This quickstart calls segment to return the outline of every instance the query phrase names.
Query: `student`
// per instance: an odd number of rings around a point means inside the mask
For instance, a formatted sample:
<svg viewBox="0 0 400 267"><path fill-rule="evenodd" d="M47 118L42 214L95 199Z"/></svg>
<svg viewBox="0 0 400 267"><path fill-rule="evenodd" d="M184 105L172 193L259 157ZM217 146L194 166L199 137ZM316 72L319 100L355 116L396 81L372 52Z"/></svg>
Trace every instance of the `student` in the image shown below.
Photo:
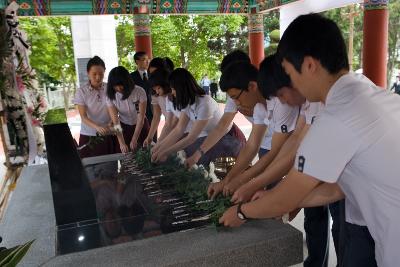
<svg viewBox="0 0 400 267"><path fill-rule="evenodd" d="M171 118L167 120L167 113L166 106L169 95L171 93L171 89L168 82L169 72L164 69L157 69L150 74L149 83L154 93L152 97L153 115L153 119L150 128L149 133L144 142L143 145L146 146L150 145L158 128L160 121L162 114L166 119L164 126L158 141L162 141L169 132L176 126L177 120L172 120L174 114L171 114Z"/></svg>
<svg viewBox="0 0 400 267"><path fill-rule="evenodd" d="M128 153L129 148L133 151L137 148L142 146L145 139L148 133L149 129L148 123L145 117L145 113L147 102L146 94L143 88L135 85L128 72L124 67L118 66L111 70L108 77L107 94L107 105L109 113L114 125L121 125L122 129L122 133L117 134L119 149L116 147L116 152ZM139 106L138 113L135 105Z"/></svg>
<svg viewBox="0 0 400 267"><path fill-rule="evenodd" d="M237 106L233 100L228 97L224 113L221 118L216 128L209 135L201 146L201 151L206 152L215 144L222 138L223 134L233 121L235 114L239 111L249 119L246 115L251 115L258 98L251 98L251 104L246 107ZM250 59L248 55L244 52L240 50L235 50L230 53L224 57L219 68L222 73L226 68L226 67L235 62L245 62L250 64ZM191 157L187 158L186 163L187 167L190 167L197 163L202 153L196 151ZM246 141L245 137L241 131L236 127L238 130L236 134L241 141L243 146ZM270 143L267 139L263 143L264 144L266 149ZM242 96L242 98L247 98L251 96L251 94L247 94Z"/></svg>
<svg viewBox="0 0 400 267"><path fill-rule="evenodd" d="M171 73L169 81L174 99L174 105L181 113L178 124L170 134L166 137L162 146L158 151L152 154L152 160L156 162L164 162L168 156L180 150L184 149L188 157L198 150L200 145L212 129L214 129L219 120L222 115L216 102L208 95L206 95L202 88L197 83L193 76L186 69L178 68ZM234 135L235 129L231 125L224 133L223 138L209 151L202 153L199 163L204 165L208 165L210 161L216 158L226 156L236 157L241 147L241 141ZM183 137L184 131L189 121L193 123L190 131L187 135Z"/></svg>
<svg viewBox="0 0 400 267"><path fill-rule="evenodd" d="M317 116L321 106L320 102L309 103L295 88L291 87L290 79L284 71L281 65L277 60L274 54L263 60L261 64L258 79L258 85L262 90L264 97L269 98L274 97L278 97L281 102L293 106L301 106L301 112L297 121L296 128L293 133L285 143L271 164L262 164L262 160L258 161L256 165L233 179L248 182L243 185L233 194L232 201L237 203L245 201L249 201L256 192L271 184L278 182L283 176L289 172L295 158L296 151L301 141L311 124ZM329 248L328 230L330 227L328 209L325 205L318 207L304 208L304 228L306 233L306 237L308 252L308 256L304 263L304 266L327 266L328 262ZM339 252L339 232L340 228L339 211L339 203L336 202L329 205L329 209L333 219L332 234L336 251ZM338 257L338 262L340 262L340 258ZM278 171L278 175L274 174Z"/></svg>
<svg viewBox="0 0 400 267"><path fill-rule="evenodd" d="M134 54L134 59L135 63L137 66L137 70L131 73L130 75L133 80L134 84L144 89L146 93L147 99L147 103L151 103L152 90L151 89L148 82L149 75L148 70L150 61L148 55L143 51L139 51ZM153 116L151 105L147 105L146 110L146 117L149 123L151 123Z"/></svg>
<svg viewBox="0 0 400 267"><path fill-rule="evenodd" d="M150 62L148 68L148 73L151 74L156 70L159 69L164 69L170 72L171 72L175 69L173 61L170 58L166 57L163 58L159 57L154 57Z"/></svg>
<svg viewBox="0 0 400 267"><path fill-rule="evenodd" d="M261 159L264 153L267 161L272 160L286 139L294 129L298 114L298 107L294 108L281 103L276 99L272 99L267 103L257 85L257 79L258 71L252 64L244 62L237 62L229 65L224 71L221 77L220 82L221 90L226 92L230 96L225 108L225 113L228 120L233 120L239 105L242 111L253 124L249 138L245 146L240 152L235 164L228 174L221 182L210 184L208 191L209 196L213 198L222 191L224 195L231 195L241 184L231 183L232 179L247 169L247 168L259 150ZM200 149L207 149L207 146L217 140L220 129L216 128L213 135L201 145ZM271 144L269 144L268 136L266 136L267 129L268 125L272 133ZM264 150L260 149L261 145L265 145Z"/></svg>
<svg viewBox="0 0 400 267"><path fill-rule="evenodd" d="M87 74L89 79L88 83L79 88L76 92L74 102L79 112L82 121L79 140L79 147L89 143L90 137L98 135L102 135L104 139L103 142L90 146L86 146L79 151L81 158L90 157L108 154L112 154L114 150L113 147L113 137L109 135L110 131L108 125L111 121L111 120L106 107L106 90L107 84L103 82L105 67L104 61L99 56L95 56L87 62Z"/></svg>
<svg viewBox="0 0 400 267"><path fill-rule="evenodd" d="M342 197L346 197L346 221L353 225L366 225L375 243L375 257L378 266L397 266L400 256L397 245L400 235L398 228L400 221L400 181L398 177L400 169L396 155L400 155L400 145L398 138L400 131L400 108L398 104L400 97L376 86L363 76L349 73L346 45L338 27L334 22L319 15L311 14L300 16L291 23L283 35L278 50L282 58L282 65L297 89L311 102L322 101L325 105L305 136L297 152L295 164L285 179L261 198L251 202L229 208L219 220L227 226L240 226L245 220L238 218L268 218L280 216L302 205L303 200L311 194L316 194L323 201L310 202L307 206L318 206L336 201ZM371 261L364 265L346 265L348 258L351 262L352 255L361 251L352 251L348 253L346 248L344 266L372 266ZM320 187L324 187L327 191L323 191ZM340 193L335 195L335 189Z"/></svg>

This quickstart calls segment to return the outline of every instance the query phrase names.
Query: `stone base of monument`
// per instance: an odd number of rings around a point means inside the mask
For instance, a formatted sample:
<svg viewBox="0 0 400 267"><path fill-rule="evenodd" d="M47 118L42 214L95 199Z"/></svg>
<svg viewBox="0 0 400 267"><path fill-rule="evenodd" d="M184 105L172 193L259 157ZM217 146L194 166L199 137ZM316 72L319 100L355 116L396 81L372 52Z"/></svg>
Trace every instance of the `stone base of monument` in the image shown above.
<svg viewBox="0 0 400 267"><path fill-rule="evenodd" d="M49 173L47 165L26 167L19 178L17 187L12 197L4 218L0 225L0 234L3 238L2 246L10 247L34 239L36 240L19 266L147 266L288 266L303 262L303 244L302 233L291 226L274 220L251 221L237 229L224 229L218 232L214 226L182 232L171 233L134 241L62 255L57 255L56 220L53 203L52 191L50 183Z"/></svg>

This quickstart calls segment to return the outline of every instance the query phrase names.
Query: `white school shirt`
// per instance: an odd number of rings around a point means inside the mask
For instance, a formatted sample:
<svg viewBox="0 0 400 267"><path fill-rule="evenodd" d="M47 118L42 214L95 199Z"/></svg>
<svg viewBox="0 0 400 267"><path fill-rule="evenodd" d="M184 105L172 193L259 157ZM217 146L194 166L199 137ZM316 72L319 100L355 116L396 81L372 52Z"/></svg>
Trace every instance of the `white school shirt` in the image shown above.
<svg viewBox="0 0 400 267"><path fill-rule="evenodd" d="M208 122L204 128L200 133L198 137L203 137L208 135L217 125L223 114L219 109L218 104L212 97L208 95L202 96L196 96L195 102L191 105L182 110L189 118L193 125L197 120L208 120ZM232 122L227 130L227 132L232 128Z"/></svg>
<svg viewBox="0 0 400 267"><path fill-rule="evenodd" d="M318 115L324 106L323 103L319 102L310 102L306 100L306 101L302 106L300 113L300 115L305 117L306 123L306 124L311 125ZM353 203L349 201L345 201L345 207L346 221L350 223L362 226L366 226L365 220L364 220L358 207L353 204Z"/></svg>
<svg viewBox="0 0 400 267"><path fill-rule="evenodd" d="M289 106L291 105L281 103L278 97L271 97L271 99L265 101L267 102L268 116L265 120L265 124L269 124L269 127L273 129L273 132L280 133L287 133L291 132L295 129L298 116L299 116L300 107L296 106Z"/></svg>
<svg viewBox="0 0 400 267"><path fill-rule="evenodd" d="M295 164L298 170L325 182L333 183L337 182L346 196L346 201L357 207L369 230L375 242L375 254L378 266L397 266L400 261L400 256L398 245L400 238L400 166L399 162L400 148L400 96L391 93L376 86L363 75L348 73L337 80L328 93L324 107L306 135L298 151ZM346 213L347 222L352 220L351 215Z"/></svg>
<svg viewBox="0 0 400 267"><path fill-rule="evenodd" d="M166 98L166 113L172 113L175 117L179 119L180 115L181 115L181 111L178 110L174 108L173 103L167 96ZM184 133L188 133L191 129L192 125L192 123L193 122L189 121L184 132Z"/></svg>
<svg viewBox="0 0 400 267"><path fill-rule="evenodd" d="M323 103L319 102L310 102L307 100L302 104L300 112L300 116L304 116L305 118L305 123L309 125L311 125L313 122L317 117L320 111L323 107Z"/></svg>
<svg viewBox="0 0 400 267"><path fill-rule="evenodd" d="M167 96L162 96L152 95L152 100L151 104L154 105L158 105L160 107L161 111L161 112L165 117L166 115L166 106Z"/></svg>
<svg viewBox="0 0 400 267"><path fill-rule="evenodd" d="M118 111L119 118L121 122L125 124L132 125L136 125L137 119L136 103L140 103L147 102L147 97L145 92L143 88L135 85L134 89L128 98L122 101L122 93L116 92L114 101L107 98L107 106L115 106Z"/></svg>
<svg viewBox="0 0 400 267"><path fill-rule="evenodd" d="M103 82L100 89L96 90L91 87L90 83L88 83L83 86L77 90L74 99L74 104L78 105L85 106L87 115L88 118L98 125L102 126L106 126L111 120L106 105L106 90L107 84ZM96 136L96 129L89 126L82 122L81 127L80 133L83 135L92 136Z"/></svg>
<svg viewBox="0 0 400 267"><path fill-rule="evenodd" d="M265 109L265 105L263 105L259 103L257 103L253 110L253 116L248 116L244 115L244 116L250 123L254 124L263 125L265 124L264 119L267 115L267 111ZM227 100L225 106L224 112L227 113L237 113L238 111L238 107L234 101L233 99L228 96L227 95ZM271 144L272 134L268 129L263 139L260 147L264 149L271 149ZM255 122L254 117L256 117L256 121ZM262 121L259 119L263 117ZM260 104L258 107L256 106Z"/></svg>

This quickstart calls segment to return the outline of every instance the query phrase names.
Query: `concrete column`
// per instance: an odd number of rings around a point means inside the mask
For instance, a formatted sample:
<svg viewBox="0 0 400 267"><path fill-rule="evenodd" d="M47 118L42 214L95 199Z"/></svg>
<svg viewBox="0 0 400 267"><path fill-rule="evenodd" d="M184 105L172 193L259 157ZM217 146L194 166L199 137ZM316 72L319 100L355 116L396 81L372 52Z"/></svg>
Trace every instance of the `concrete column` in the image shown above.
<svg viewBox="0 0 400 267"><path fill-rule="evenodd" d="M252 64L256 66L258 68L260 63L264 58L264 35L263 16L264 15L260 14L255 13L257 14L249 14L249 54Z"/></svg>
<svg viewBox="0 0 400 267"><path fill-rule="evenodd" d="M74 52L75 62L78 78L78 86L82 86L82 83L87 81L86 63L92 57L96 55L100 57L105 61L106 69L104 80L107 81L109 71L118 65L118 59L114 15L102 15L100 16L71 16L71 23Z"/></svg>
<svg viewBox="0 0 400 267"><path fill-rule="evenodd" d="M363 52L363 73L372 81L379 86L386 88L387 84L387 64L388 42L388 19L389 15L388 10L388 0L365 0L364 5Z"/></svg>

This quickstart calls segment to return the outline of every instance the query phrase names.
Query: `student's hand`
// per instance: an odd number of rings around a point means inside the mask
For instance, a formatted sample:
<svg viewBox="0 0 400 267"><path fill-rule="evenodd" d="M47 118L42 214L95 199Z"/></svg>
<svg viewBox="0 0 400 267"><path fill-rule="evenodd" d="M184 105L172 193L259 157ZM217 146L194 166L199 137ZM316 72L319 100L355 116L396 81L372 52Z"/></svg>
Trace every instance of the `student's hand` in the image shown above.
<svg viewBox="0 0 400 267"><path fill-rule="evenodd" d="M160 152L158 153L157 153L154 159L154 162L159 163L165 162L167 159L168 155L164 152ZM153 160L153 155L152 158Z"/></svg>
<svg viewBox="0 0 400 267"><path fill-rule="evenodd" d="M236 205L227 209L223 215L219 220L219 223L222 224L227 227L238 227L242 225L245 221L238 218L237 213L237 205Z"/></svg>
<svg viewBox="0 0 400 267"><path fill-rule="evenodd" d="M211 183L209 186L207 192L207 194L210 199L214 199L218 194L222 192L224 186L224 182L223 181L219 181L221 182Z"/></svg>
<svg viewBox="0 0 400 267"><path fill-rule="evenodd" d="M103 136L107 134L108 133L108 129L105 127L98 126L95 128L98 133Z"/></svg>
<svg viewBox="0 0 400 267"><path fill-rule="evenodd" d="M231 199L231 202L235 203L244 202L248 202L257 190L257 187L255 190L253 187L251 181L243 185L237 190L236 190Z"/></svg>
<svg viewBox="0 0 400 267"><path fill-rule="evenodd" d="M237 178L233 179L224 186L223 191L223 195L226 196L232 195L242 184L240 179L239 177L235 177Z"/></svg>
<svg viewBox="0 0 400 267"><path fill-rule="evenodd" d="M258 190L253 196L251 199L251 201L254 201L261 198L268 193L267 192L266 190Z"/></svg>
<svg viewBox="0 0 400 267"><path fill-rule="evenodd" d="M151 145L152 141L150 138L146 138L143 143L143 147L145 148Z"/></svg>
<svg viewBox="0 0 400 267"><path fill-rule="evenodd" d="M190 169L191 167L197 163L201 156L201 155L197 150L194 154L185 160L185 166Z"/></svg>
<svg viewBox="0 0 400 267"><path fill-rule="evenodd" d="M129 147L124 143L122 144L120 144L120 149L123 154L124 152L124 154L129 152Z"/></svg>
<svg viewBox="0 0 400 267"><path fill-rule="evenodd" d="M130 147L131 151L135 151L137 147L138 143L137 145L137 140L132 139L130 143Z"/></svg>

